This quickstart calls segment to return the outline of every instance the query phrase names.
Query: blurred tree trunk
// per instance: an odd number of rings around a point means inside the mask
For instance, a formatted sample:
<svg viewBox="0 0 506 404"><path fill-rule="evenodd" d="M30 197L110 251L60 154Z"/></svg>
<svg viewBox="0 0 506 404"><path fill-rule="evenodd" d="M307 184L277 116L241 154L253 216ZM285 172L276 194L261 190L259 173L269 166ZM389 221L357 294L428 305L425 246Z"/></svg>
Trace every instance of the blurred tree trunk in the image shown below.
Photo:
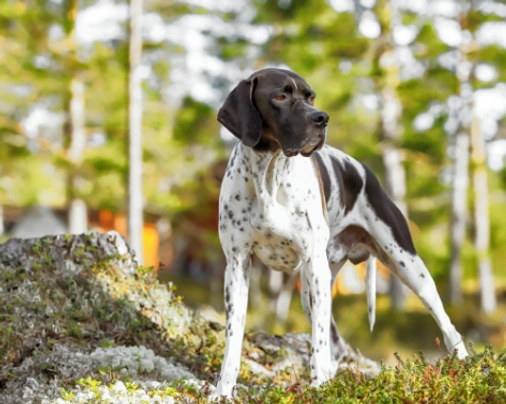
<svg viewBox="0 0 506 404"><path fill-rule="evenodd" d="M462 276L461 249L466 235L467 209L468 171L469 155L469 137L467 133L461 130L456 136L455 151L454 174L452 190L451 211L451 227L450 231L451 245L450 278L449 286L450 300L452 304L459 304L463 302L461 284Z"/></svg>
<svg viewBox="0 0 506 404"><path fill-rule="evenodd" d="M397 95L397 90L399 83L399 62L396 52L395 44L392 34L393 27L401 21L398 13L395 1L388 1L384 0L378 3L378 18L381 28L381 34L377 41L374 64L383 72L382 77L376 81L378 93L381 101L380 120L379 130L382 149L382 156L385 169L385 190L407 219L407 206L405 202L406 190L406 178L402 153L400 149L401 131L400 121L402 110L402 106ZM390 277L390 295L392 307L399 310L405 308L405 293L403 283L395 276Z"/></svg>
<svg viewBox="0 0 506 404"><path fill-rule="evenodd" d="M385 168L385 189L388 194L407 219L407 206L405 202L406 188L406 177L404 168L402 162L403 158L402 154L397 145L400 135L398 120L400 115L401 109L399 100L395 96L395 89L387 87L383 89L382 100L382 133L383 137L382 146L382 155ZM396 309L403 309L405 305L405 295L403 283L395 276L391 276L390 281L390 295L392 307Z"/></svg>
<svg viewBox="0 0 506 404"><path fill-rule="evenodd" d="M86 232L87 228L87 208L85 202L76 196L76 191L79 187L79 184L81 180L76 172L76 167L78 167L82 161L82 156L86 145L85 124L84 89L84 84L77 76L72 79L70 86L71 100L70 98L69 113L71 131L70 134L71 137L69 151L69 156L72 166L69 181L69 190L70 196L68 212L69 233L74 234L78 234Z"/></svg>
<svg viewBox="0 0 506 404"><path fill-rule="evenodd" d="M480 282L481 308L484 313L489 314L495 311L497 306L494 283L493 273L489 255L490 239L490 228L488 196L488 176L486 162L486 143L481 132L478 119L474 118L471 130L471 156L473 171L474 205L474 213L475 235L474 242L478 260L479 276Z"/></svg>
<svg viewBox="0 0 506 404"><path fill-rule="evenodd" d="M129 49L129 81L128 85L129 89L128 108L128 147L129 161L128 184L128 232L131 244L136 253L137 261L141 265L143 261L143 247L142 243L143 219L142 163L142 96L141 77L142 35L142 16L143 4L142 0L130 0L130 26Z"/></svg>
<svg viewBox="0 0 506 404"><path fill-rule="evenodd" d="M71 0L68 4L67 16L71 50L69 63L72 76L69 85L69 89L68 120L70 135L68 151L68 157L71 164L68 181L68 219L69 233L74 234L78 234L86 232L87 228L87 208L85 202L77 196L77 191L80 185L81 180L79 177L78 170L82 160L82 156L86 145L85 120L84 84L79 76L77 56L77 45L75 41L75 24L78 8L78 4L77 0Z"/></svg>
<svg viewBox="0 0 506 404"><path fill-rule="evenodd" d="M465 239L468 214L467 209L469 178L469 148L470 144L469 133L473 113L472 106L473 89L470 79L473 65L468 61L469 44L462 42L459 46L458 51L460 55L460 59L456 69L456 74L459 85L459 96L461 103L458 113L459 117L459 125L455 139L455 159L454 163L451 208L452 215L450 231L451 249L450 265L449 288L450 300L452 304L461 304L463 299L461 287L462 277L461 249ZM462 13L459 18L461 33L467 29L466 13Z"/></svg>

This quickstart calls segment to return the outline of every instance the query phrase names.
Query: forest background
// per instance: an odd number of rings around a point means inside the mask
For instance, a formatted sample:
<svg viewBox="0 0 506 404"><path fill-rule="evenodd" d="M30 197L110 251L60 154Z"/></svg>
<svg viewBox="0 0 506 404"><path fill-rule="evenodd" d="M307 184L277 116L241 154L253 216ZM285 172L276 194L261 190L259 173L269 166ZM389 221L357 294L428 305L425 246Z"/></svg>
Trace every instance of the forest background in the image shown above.
<svg viewBox="0 0 506 404"><path fill-rule="evenodd" d="M316 106L330 114L327 143L343 150L372 168L394 201L408 217L417 249L434 277L453 320L471 342L506 347L505 275L502 264L506 259L506 3L501 1L399 0L256 0L123 1L101 0L5 0L0 6L0 239L11 237L17 220L33 206L44 205L64 213L67 230L77 233L92 228L106 228L107 218L126 218L121 229L132 241L140 259L149 258L164 279L174 279L188 304L211 304L220 317L223 263L216 227L216 201L225 164L236 139L216 122L216 112L234 84L263 67L283 67L301 74L317 93ZM376 330L369 334L364 296L337 291L334 308L342 334L365 353L379 359L394 352L415 352L419 349L436 350L437 328L426 310L398 284L391 281L388 295L380 296ZM290 281L259 270L248 327L271 328L278 332L309 330L296 295L288 319L276 322L264 312L269 306L274 310L283 283L296 290ZM148 235L145 223L153 224L156 256L142 249Z"/></svg>

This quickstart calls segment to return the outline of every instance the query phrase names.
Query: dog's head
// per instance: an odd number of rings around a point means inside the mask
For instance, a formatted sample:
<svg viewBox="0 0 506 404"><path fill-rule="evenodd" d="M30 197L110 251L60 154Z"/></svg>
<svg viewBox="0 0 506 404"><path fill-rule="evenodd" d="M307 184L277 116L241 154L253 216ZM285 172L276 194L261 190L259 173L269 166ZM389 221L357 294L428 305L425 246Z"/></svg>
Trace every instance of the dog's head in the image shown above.
<svg viewBox="0 0 506 404"><path fill-rule="evenodd" d="M269 149L276 150L280 148L286 156L293 156L299 153L306 157L322 147L325 141L326 129L329 118L328 114L313 107L315 93L301 76L287 70L270 68L256 72L247 79L240 82L228 96L218 114L218 121L223 125L247 146L259 149Z"/></svg>

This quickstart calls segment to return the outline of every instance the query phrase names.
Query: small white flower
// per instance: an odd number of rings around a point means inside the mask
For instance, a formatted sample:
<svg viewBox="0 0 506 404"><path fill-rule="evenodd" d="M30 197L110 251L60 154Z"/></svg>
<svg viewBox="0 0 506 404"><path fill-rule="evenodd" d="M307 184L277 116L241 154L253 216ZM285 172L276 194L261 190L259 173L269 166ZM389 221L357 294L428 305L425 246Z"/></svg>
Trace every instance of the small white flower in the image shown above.
<svg viewBox="0 0 506 404"><path fill-rule="evenodd" d="M113 392L117 394L125 394L127 391L126 387L123 382L119 381L116 381L112 387L111 390L111 392Z"/></svg>

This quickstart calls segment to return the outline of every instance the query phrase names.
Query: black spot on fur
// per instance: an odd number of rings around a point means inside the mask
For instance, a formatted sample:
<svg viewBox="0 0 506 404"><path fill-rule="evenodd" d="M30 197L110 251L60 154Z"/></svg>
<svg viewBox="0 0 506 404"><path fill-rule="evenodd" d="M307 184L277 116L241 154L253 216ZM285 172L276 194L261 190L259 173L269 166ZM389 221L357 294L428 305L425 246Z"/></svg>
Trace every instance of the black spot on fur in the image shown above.
<svg viewBox="0 0 506 404"><path fill-rule="evenodd" d="M319 153L320 152L314 152L313 155L317 165L320 175L322 181L325 198L325 201L328 202L330 197L331 189L331 183L329 174L327 169Z"/></svg>
<svg viewBox="0 0 506 404"><path fill-rule="evenodd" d="M336 327L331 326L331 336L332 340L336 345L339 341L339 335L337 331Z"/></svg>
<svg viewBox="0 0 506 404"><path fill-rule="evenodd" d="M425 278L425 275L422 273L420 273L420 277L423 278Z"/></svg>
<svg viewBox="0 0 506 404"><path fill-rule="evenodd" d="M234 149L234 153L233 151L232 157L230 161L230 163L228 167L229 168L233 168L235 161L235 159L237 154L237 150L239 149L235 148Z"/></svg>
<svg viewBox="0 0 506 404"><path fill-rule="evenodd" d="M406 220L400 211L387 195L372 172L364 165L363 166L366 172L366 186L365 190L367 198L373 209L379 218L387 225L391 228L394 237L399 246L414 256L416 253Z"/></svg>
<svg viewBox="0 0 506 404"><path fill-rule="evenodd" d="M403 267L405 267L405 263L402 261L401 260L400 265Z"/></svg>
<svg viewBox="0 0 506 404"><path fill-rule="evenodd" d="M352 163L346 160L343 164L338 158L331 156L332 165L335 177L340 190L339 196L340 194L341 203L345 209L345 213L348 213L353 207L363 187L363 181L360 175Z"/></svg>

